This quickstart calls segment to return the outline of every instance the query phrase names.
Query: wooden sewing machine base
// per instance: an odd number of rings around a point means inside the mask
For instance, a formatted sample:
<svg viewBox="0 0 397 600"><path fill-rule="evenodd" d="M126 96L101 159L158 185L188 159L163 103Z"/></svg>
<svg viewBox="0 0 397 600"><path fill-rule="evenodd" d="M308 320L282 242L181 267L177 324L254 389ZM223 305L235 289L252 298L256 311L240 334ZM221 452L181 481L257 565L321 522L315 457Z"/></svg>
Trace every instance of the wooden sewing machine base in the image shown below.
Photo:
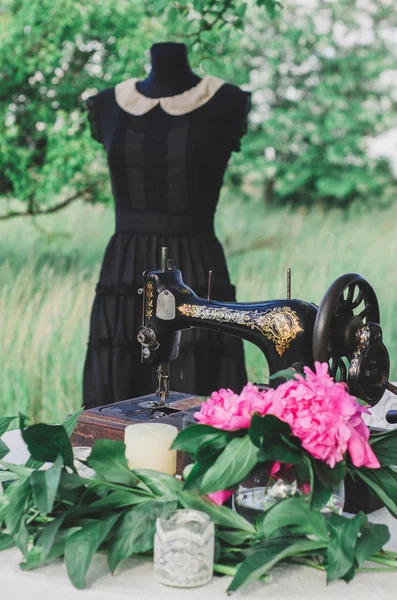
<svg viewBox="0 0 397 600"><path fill-rule="evenodd" d="M158 402L158 398L155 394L123 401L86 410L80 416L76 427L71 437L73 446L92 446L95 440L104 439L124 441L124 431L127 426L134 423L155 422L172 424L180 430L183 426L183 417L190 416L197 411L201 401L198 397L176 392L170 392L167 404L160 407L151 408L144 405L148 403ZM181 473L183 458L178 451L177 463L178 463L177 473Z"/></svg>

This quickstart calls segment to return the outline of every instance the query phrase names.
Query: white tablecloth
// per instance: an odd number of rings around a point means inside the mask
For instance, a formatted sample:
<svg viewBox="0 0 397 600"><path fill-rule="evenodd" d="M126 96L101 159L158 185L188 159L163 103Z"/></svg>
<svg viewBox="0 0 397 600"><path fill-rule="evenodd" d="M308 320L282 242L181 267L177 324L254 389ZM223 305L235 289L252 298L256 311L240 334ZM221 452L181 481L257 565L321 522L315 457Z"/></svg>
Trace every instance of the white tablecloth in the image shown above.
<svg viewBox="0 0 397 600"><path fill-rule="evenodd" d="M231 579L215 577L211 583L204 587L192 589L179 589L162 586L152 577L152 562L142 559L127 559L120 566L114 576L109 575L105 555L99 554L95 556L87 576L88 589L78 590L73 587L68 578L65 566L61 560L36 570L25 572L20 569L21 553L16 548L0 552L0 600L114 600L122 598L129 598L136 600L218 600L227 598L226 590ZM272 580L268 585L256 584L236 593L235 597L253 600L267 598L273 600L377 600L392 600L397 595L397 572L360 573L349 585L342 581L336 581L326 587L325 574L310 568L290 565L277 567L272 572ZM28 454L18 430L4 434L3 439L12 450L7 457L8 462L24 463ZM385 508L371 514L370 521L387 524L392 536L387 548L397 551L397 521L390 516Z"/></svg>

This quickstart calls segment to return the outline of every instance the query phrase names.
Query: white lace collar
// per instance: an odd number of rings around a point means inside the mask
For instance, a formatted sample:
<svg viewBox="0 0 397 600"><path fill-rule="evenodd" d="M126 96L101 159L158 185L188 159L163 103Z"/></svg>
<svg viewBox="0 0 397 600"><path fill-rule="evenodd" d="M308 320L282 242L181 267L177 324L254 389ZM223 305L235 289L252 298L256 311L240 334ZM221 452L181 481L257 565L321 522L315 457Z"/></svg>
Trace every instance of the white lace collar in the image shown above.
<svg viewBox="0 0 397 600"><path fill-rule="evenodd" d="M115 96L117 104L125 111L136 116L140 116L147 113L159 104L164 111L171 115L182 115L190 112L202 106L210 100L225 82L214 76L208 75L203 77L197 85L190 89L176 96L152 99L145 96L136 89L137 78L132 78L115 85Z"/></svg>

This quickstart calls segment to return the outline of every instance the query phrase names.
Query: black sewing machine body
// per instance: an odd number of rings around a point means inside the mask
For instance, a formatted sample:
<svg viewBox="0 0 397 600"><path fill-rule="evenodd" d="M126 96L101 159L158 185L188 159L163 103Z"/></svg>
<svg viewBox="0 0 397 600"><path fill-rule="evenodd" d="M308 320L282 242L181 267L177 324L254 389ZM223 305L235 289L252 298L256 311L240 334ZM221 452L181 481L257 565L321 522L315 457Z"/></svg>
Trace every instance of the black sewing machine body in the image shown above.
<svg viewBox="0 0 397 600"><path fill-rule="evenodd" d="M248 340L260 348L268 362L270 374L293 365L313 365L312 346L313 329L318 308L313 304L299 300L276 300L248 303L226 303L200 298L183 282L181 272L175 269L144 272L144 323L139 335L139 340L144 342L143 360L150 363L158 363L173 360L178 354L180 331L192 327L202 327L219 331ZM155 332L155 340L151 332Z"/></svg>
<svg viewBox="0 0 397 600"><path fill-rule="evenodd" d="M315 361L328 362L330 375L347 383L351 393L373 405L377 403L387 388L396 393L394 386L388 382L389 370L389 358L387 350L383 343L378 302L375 292L366 279L355 273L340 276L328 289L319 307L310 302L289 298L250 303L227 303L198 297L183 281L181 272L175 268L172 260L164 259L162 269L147 271L143 274L143 303L142 326L138 333L138 340L142 346L142 361L158 365L159 385L157 392L164 404L169 392L169 362L177 357L181 331L190 327L202 327L237 336L253 343L260 348L267 362L270 376L289 367L299 372L306 365L312 367ZM277 379L272 385L279 384Z"/></svg>

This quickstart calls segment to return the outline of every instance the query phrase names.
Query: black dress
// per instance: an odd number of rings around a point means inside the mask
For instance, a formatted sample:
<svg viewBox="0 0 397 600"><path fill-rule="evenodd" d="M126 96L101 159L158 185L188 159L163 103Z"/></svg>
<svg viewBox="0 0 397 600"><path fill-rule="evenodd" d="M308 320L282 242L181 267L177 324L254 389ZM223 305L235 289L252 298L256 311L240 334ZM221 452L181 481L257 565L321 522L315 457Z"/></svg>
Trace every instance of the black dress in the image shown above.
<svg viewBox="0 0 397 600"><path fill-rule="evenodd" d="M214 234L213 221L225 170L232 151L239 150L240 139L245 130L248 95L235 86L206 77L192 90L163 102L147 98L138 93L132 79L119 85L129 84L126 104L117 88L105 90L88 101L92 135L104 145L107 154L116 209L116 229L106 249L91 316L88 349L84 370L83 394L85 407L89 408L155 392L157 386L156 367L141 364L140 357L141 348L136 339L142 316L142 296L136 292L142 285L143 270L160 267L161 247L167 246L169 256L181 271L184 281L200 296L206 296L208 271L214 270L213 300L235 301L235 288L231 285L222 246ZM205 396L224 386L239 391L247 380L241 339L211 331L195 328L183 332L179 356L171 365L171 389ZM137 106L128 102L128 97L137 100Z"/></svg>

